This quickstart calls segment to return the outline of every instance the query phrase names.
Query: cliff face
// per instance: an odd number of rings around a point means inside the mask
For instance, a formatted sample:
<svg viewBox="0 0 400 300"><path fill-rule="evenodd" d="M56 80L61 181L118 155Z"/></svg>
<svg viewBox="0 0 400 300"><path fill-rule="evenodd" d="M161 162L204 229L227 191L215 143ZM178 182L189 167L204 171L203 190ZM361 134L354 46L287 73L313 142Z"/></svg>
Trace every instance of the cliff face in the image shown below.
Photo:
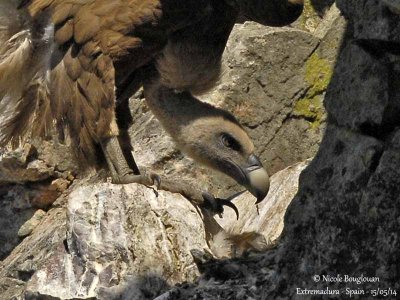
<svg viewBox="0 0 400 300"><path fill-rule="evenodd" d="M398 221L400 145L399 118L400 112L399 49L399 19L397 2L388 0L356 0L336 1L339 9L329 1L307 1L307 13L294 26L283 28L268 28L248 22L236 25L224 55L225 73L218 86L201 98L234 113L254 140L256 148L272 177L271 192L257 210L250 194L244 194L237 201L241 216L238 223L232 212L227 211L222 219L214 219L196 210L183 196L136 185L115 186L107 183L104 172L89 176L79 175L66 145L35 141L15 151L0 150L0 299L151 299L162 293L159 299L252 299L296 299L298 288L335 288L336 284L313 280L315 275L377 276L381 282L353 286L365 289L399 289ZM133 123L129 132L134 148L134 156L141 167L225 196L238 188L225 177L200 167L181 155L146 107L139 91L130 101ZM224 261L221 256L235 256L229 244L225 243L225 233L236 234L251 232L259 233L261 249L269 251ZM286 167L316 155L300 178L300 187L296 197L298 177L308 162ZM224 234L209 237L211 223L212 231Z"/></svg>
<svg viewBox="0 0 400 300"><path fill-rule="evenodd" d="M316 156L300 177L299 191L286 212L284 232L278 248L255 259L237 262L240 275L232 279L233 284L223 280L209 289L196 286L174 291L183 299L196 299L194 295L198 297L244 298L248 297L264 299L324 299L323 293L335 293L335 298L341 299L358 294L361 300L376 297L397 297L400 290L400 249L398 232L400 209L400 80L399 39L400 27L399 2L382 0L338 0L337 5L347 21L343 42L325 99L325 107L327 111L327 127ZM211 268L203 278L218 277L218 272ZM219 265L219 270L227 270L229 263ZM323 294L311 294L317 290Z"/></svg>
<svg viewBox="0 0 400 300"><path fill-rule="evenodd" d="M285 236L282 249L277 254L279 265L278 273L283 275L280 284L286 283L289 287L314 287L345 288L344 284L313 283L312 276L321 274L378 277L380 283L368 283L357 286L363 289L399 289L399 262L400 256L398 230L400 174L400 133L399 129L400 121L399 41L400 19L394 8L394 1L347 1L336 1L339 8L349 22L345 33L348 38L342 47L324 103L328 113L328 125L317 155L300 179L300 189L285 217Z"/></svg>

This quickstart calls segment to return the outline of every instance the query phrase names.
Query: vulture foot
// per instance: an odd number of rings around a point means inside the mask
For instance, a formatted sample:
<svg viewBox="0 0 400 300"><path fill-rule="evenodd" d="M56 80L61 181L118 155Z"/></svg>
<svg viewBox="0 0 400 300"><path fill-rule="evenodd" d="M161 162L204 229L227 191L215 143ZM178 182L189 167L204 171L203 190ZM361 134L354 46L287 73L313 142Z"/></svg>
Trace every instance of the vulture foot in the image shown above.
<svg viewBox="0 0 400 300"><path fill-rule="evenodd" d="M133 158L129 152L131 157L126 157L127 154L124 152L119 141L118 137L112 137L105 140L101 144L109 169L111 173L113 183L118 184L138 183L149 186L154 185L159 189L161 184L161 180L159 176L155 173L141 174L140 173ZM128 161L132 161L129 165Z"/></svg>
<svg viewBox="0 0 400 300"><path fill-rule="evenodd" d="M238 220L239 216L239 213L237 208L231 201L240 194L244 192L237 193L225 199L215 197L208 192L199 192L198 190L194 189L192 185L187 183L161 179L160 176L154 173L140 174L138 170L129 166L118 139L118 137L112 137L101 143L107 162L110 171L112 176L112 182L116 184L120 184L137 183L149 186L155 185L159 189L169 191L173 193L179 193L188 199L192 203L197 206L208 210L214 214L218 214L221 218L225 206L229 207L234 210Z"/></svg>
<svg viewBox="0 0 400 300"><path fill-rule="evenodd" d="M122 176L118 175L116 175L112 176L112 183L117 184L139 183L147 186L151 186L154 185L159 189L161 185L161 181L160 176L154 173L135 175L137 174L129 173L131 174L126 174Z"/></svg>
<svg viewBox="0 0 400 300"><path fill-rule="evenodd" d="M243 192L238 193L231 196L226 199L218 198L215 197L211 194L207 192L202 192L202 196L204 200L202 207L208 210L209 210L215 214L218 214L222 219L222 214L224 211L224 206L225 206L229 207L235 211L237 219L239 219L239 212L237 208L231 201L237 196Z"/></svg>
<svg viewBox="0 0 400 300"><path fill-rule="evenodd" d="M239 195L245 192L245 191L240 192L233 195L227 198L228 199L217 198L208 192L201 192L197 189L193 187L193 185L186 182L181 182L173 181L166 179L162 179L158 178L158 189L180 194L189 200L192 204L196 206L210 211L213 215L218 214L221 218L224 211L224 206L232 208L235 212L238 220L239 216L239 213L237 208L231 201Z"/></svg>

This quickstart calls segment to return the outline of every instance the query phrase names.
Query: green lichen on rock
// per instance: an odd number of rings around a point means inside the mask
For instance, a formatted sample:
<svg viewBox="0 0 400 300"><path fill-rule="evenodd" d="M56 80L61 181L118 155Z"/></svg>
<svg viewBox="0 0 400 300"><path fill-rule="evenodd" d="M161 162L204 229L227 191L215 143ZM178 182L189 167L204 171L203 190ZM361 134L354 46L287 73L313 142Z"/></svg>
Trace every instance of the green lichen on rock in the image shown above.
<svg viewBox="0 0 400 300"><path fill-rule="evenodd" d="M311 87L307 94L312 97L319 94L323 93L327 88L329 83L332 76L333 70L332 64L327 60L323 58L320 58L316 51L314 52L307 61L305 66L306 70L305 80L311 85Z"/></svg>
<svg viewBox="0 0 400 300"><path fill-rule="evenodd" d="M294 106L293 115L307 119L310 123L310 127L314 129L319 127L324 116L323 101L322 95L326 90L332 76L333 70L332 64L327 60L320 57L315 51L307 61L305 65L305 80L310 86L305 96L299 99Z"/></svg>
<svg viewBox="0 0 400 300"><path fill-rule="evenodd" d="M297 101L294 108L293 115L299 117L304 118L310 122L310 127L313 129L317 129L320 125L324 114L322 100L322 96L317 96L312 98L302 98Z"/></svg>

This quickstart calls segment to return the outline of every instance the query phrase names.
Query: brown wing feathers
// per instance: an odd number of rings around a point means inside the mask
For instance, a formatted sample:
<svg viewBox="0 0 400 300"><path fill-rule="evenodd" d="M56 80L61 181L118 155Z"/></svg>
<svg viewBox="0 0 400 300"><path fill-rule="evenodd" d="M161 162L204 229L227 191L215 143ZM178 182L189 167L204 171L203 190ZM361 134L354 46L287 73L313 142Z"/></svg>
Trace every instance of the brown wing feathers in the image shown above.
<svg viewBox="0 0 400 300"><path fill-rule="evenodd" d="M50 63L41 73L42 77L32 76L28 86L17 101L16 107L7 122L13 129L8 131L3 125L1 132L7 131L5 139L0 140L2 144L11 140L18 141L31 123L33 136L42 135L55 120L58 125L67 127L75 149L78 149L78 156L86 161L94 161L94 144L105 138L119 134L115 118L115 77L114 62L141 47L142 43L141 39L132 34L136 26L149 22L156 22L160 15L159 0L113 0L31 0L25 4L32 18L38 18L41 14L50 12L52 22L54 26L54 46L48 54ZM35 53L29 53L31 59L35 59ZM0 105L0 113L5 115L5 111ZM25 120L20 121L23 115Z"/></svg>

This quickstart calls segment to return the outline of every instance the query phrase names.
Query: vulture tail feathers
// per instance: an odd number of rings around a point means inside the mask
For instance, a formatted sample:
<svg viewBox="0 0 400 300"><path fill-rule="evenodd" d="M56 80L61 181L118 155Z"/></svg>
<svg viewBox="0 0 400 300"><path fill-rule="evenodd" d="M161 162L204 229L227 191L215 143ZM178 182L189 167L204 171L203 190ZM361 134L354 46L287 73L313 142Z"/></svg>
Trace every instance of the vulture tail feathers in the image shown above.
<svg viewBox="0 0 400 300"><path fill-rule="evenodd" d="M10 144L14 147L18 146L22 139L29 136L43 136L50 127L52 121L48 94L45 77L48 63L48 50L51 46L51 40L50 27L41 26L40 22L47 22L46 17L33 22L25 9L18 10L16 1L10 0L2 0L0 4L0 147Z"/></svg>
<svg viewBox="0 0 400 300"><path fill-rule="evenodd" d="M26 139L38 137L43 138L55 135L70 142L76 158L84 168L97 165L98 144L103 139L118 135L118 127L115 122L115 94L114 69L111 57L100 53L95 57L87 56L77 47L69 46L68 50L58 48L54 41L54 26L50 20L50 12L44 10L38 15L32 17L28 11L29 7L18 8L18 1L12 0L0 0L0 147L8 146L17 147Z"/></svg>

